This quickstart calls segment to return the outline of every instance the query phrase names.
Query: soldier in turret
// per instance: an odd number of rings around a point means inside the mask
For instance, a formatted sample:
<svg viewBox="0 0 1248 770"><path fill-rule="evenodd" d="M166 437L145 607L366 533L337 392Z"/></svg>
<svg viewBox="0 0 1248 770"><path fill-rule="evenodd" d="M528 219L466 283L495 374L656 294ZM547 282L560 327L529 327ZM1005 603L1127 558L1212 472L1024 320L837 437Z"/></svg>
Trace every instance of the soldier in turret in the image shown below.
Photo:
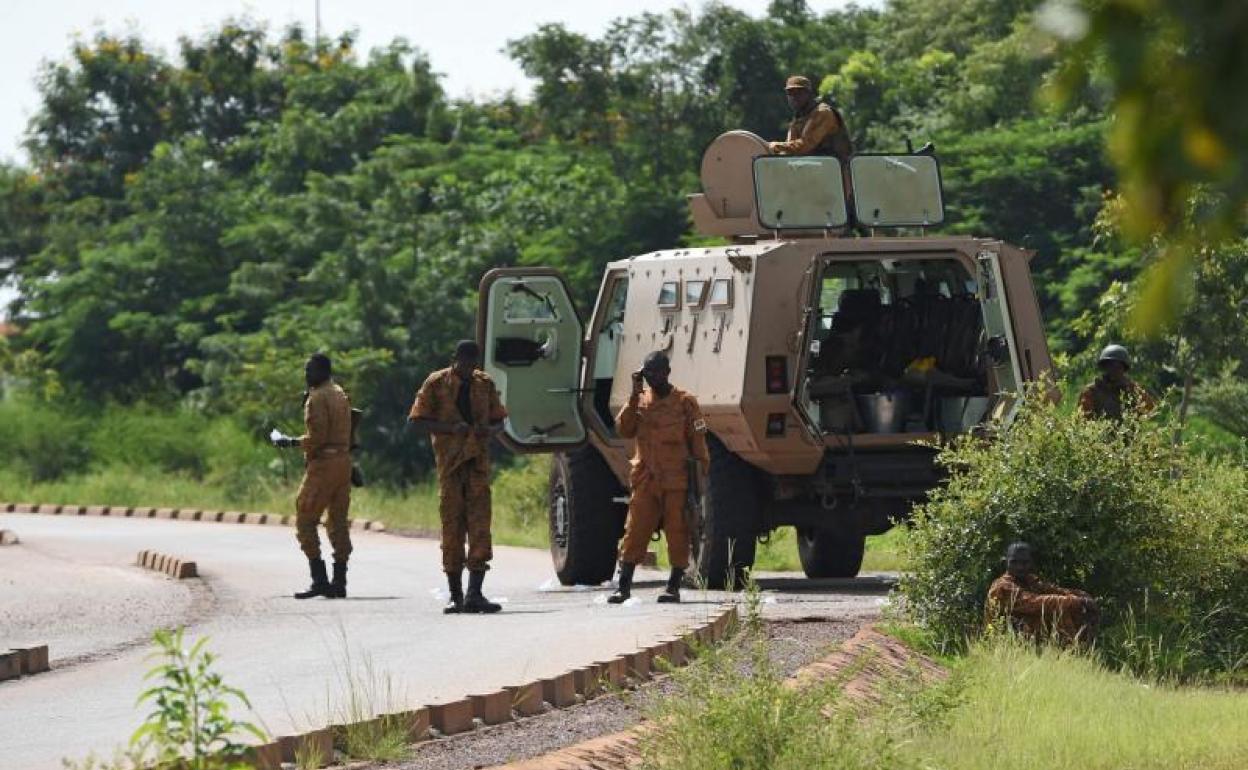
<svg viewBox="0 0 1248 770"><path fill-rule="evenodd" d="M854 149L843 117L837 109L817 100L809 79L803 76L792 76L787 79L785 87L786 98L793 113L786 141L769 143L768 147L774 155L813 155L834 156L846 163Z"/></svg>

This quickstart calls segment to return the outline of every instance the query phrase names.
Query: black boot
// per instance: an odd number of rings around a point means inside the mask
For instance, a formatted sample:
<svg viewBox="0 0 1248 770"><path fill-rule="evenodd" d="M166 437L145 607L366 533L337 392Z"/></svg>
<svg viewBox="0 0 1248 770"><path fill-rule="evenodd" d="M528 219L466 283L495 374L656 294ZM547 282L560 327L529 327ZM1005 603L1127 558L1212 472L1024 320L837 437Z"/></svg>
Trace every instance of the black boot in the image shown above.
<svg viewBox="0 0 1248 770"><path fill-rule="evenodd" d="M463 607L464 613L472 613L489 614L498 612L502 609L500 604L490 602L481 594L485 571L469 571L469 586Z"/></svg>
<svg viewBox="0 0 1248 770"><path fill-rule="evenodd" d="M335 561L333 564L333 575L328 595L327 593L328 598L346 598L347 594L347 582L346 578L347 568L347 562L345 561Z"/></svg>
<svg viewBox="0 0 1248 770"><path fill-rule="evenodd" d="M462 585L462 572L448 573L447 572L447 579L450 597L448 602L443 610L444 614L457 614L462 612L464 608L464 595Z"/></svg>
<svg viewBox="0 0 1248 770"><path fill-rule="evenodd" d="M657 598L658 603L680 603L680 588L684 575L685 570L681 568L672 568L667 585L665 589Z"/></svg>
<svg viewBox="0 0 1248 770"><path fill-rule="evenodd" d="M312 581L310 587L305 591L294 593L294 599L306 599L321 596L330 596L331 587L327 575L325 561L319 559L309 559L309 565Z"/></svg>
<svg viewBox="0 0 1248 770"><path fill-rule="evenodd" d="M617 589L608 599L608 603L615 604L620 604L628 600L631 595L631 587L636 565L621 562L619 566L619 572L617 582Z"/></svg>

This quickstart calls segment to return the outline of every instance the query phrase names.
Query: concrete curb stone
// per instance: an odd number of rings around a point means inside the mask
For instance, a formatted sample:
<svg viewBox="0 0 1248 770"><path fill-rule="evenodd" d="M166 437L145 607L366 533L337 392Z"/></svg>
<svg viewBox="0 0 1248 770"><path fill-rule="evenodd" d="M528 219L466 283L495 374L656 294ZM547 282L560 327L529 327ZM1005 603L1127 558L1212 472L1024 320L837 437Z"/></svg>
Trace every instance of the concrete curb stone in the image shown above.
<svg viewBox="0 0 1248 770"><path fill-rule="evenodd" d="M12 652L0 653L0 681L20 678L22 674L22 654L13 650Z"/></svg>
<svg viewBox="0 0 1248 770"><path fill-rule="evenodd" d="M602 693L602 677L601 666L596 663L573 670L577 694L588 700Z"/></svg>
<svg viewBox="0 0 1248 770"><path fill-rule="evenodd" d="M531 682L520 685L505 687L511 696L512 706L514 711L522 716L532 716L544 712L544 706L543 687L537 682Z"/></svg>
<svg viewBox="0 0 1248 770"><path fill-rule="evenodd" d="M138 565L144 568L164 573L170 577L178 580L198 577L197 563L193 561L186 561L153 551L144 550L139 552L136 561Z"/></svg>
<svg viewBox="0 0 1248 770"><path fill-rule="evenodd" d="M575 678L572 672L566 672L557 676L538 680L542 683L543 699L554 708L563 708L575 704L577 692Z"/></svg>
<svg viewBox="0 0 1248 770"><path fill-rule="evenodd" d="M502 690L495 692L468 696L473 706L474 716L485 724L490 725L500 724L512 720L512 694L506 690Z"/></svg>
<svg viewBox="0 0 1248 770"><path fill-rule="evenodd" d="M626 655L628 677L638 682L648 681L651 677L651 655L649 650L642 650Z"/></svg>
<svg viewBox="0 0 1248 770"><path fill-rule="evenodd" d="M451 735L468 731L474 728L474 711L471 701L464 699L447 703L429 705L430 725L444 735Z"/></svg>
<svg viewBox="0 0 1248 770"><path fill-rule="evenodd" d="M429 738L430 716L428 707L384 715L384 718L392 720L398 723L404 728L409 743L416 743Z"/></svg>
<svg viewBox="0 0 1248 770"><path fill-rule="evenodd" d="M20 544L20 539L13 531L5 529L0 531L0 546L9 545L15 545Z"/></svg>

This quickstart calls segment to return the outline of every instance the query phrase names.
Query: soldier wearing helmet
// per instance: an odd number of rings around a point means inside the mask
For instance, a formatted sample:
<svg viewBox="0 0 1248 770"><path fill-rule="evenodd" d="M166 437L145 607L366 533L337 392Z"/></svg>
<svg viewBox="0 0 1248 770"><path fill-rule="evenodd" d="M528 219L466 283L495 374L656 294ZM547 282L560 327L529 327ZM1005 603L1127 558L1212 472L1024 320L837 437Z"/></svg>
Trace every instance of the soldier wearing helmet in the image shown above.
<svg viewBox="0 0 1248 770"><path fill-rule="evenodd" d="M1098 367L1103 373L1082 391L1079 400L1079 409L1082 415L1090 419L1108 419L1119 421L1128 411L1138 415L1150 414L1156 407L1156 402L1144 388L1130 378L1127 373L1131 365L1130 355L1125 347L1114 343L1104 348L1098 359Z"/></svg>
<svg viewBox="0 0 1248 770"><path fill-rule="evenodd" d="M767 143L771 153L781 155L815 155L834 156L846 163L853 151L846 124L840 112L827 104L818 102L809 79L803 76L792 76L787 79L785 87L786 98L794 114L789 126L786 141Z"/></svg>
<svg viewBox="0 0 1248 770"><path fill-rule="evenodd" d="M1023 541L1008 545L1005 560L1007 570L990 585L985 611L987 625L1003 621L1012 630L1036 640L1055 639L1064 644L1075 642L1091 643L1099 626L1100 612L1097 602L1089 593L1074 589L1067 589L1041 580L1033 571L1033 556L1031 546Z"/></svg>
<svg viewBox="0 0 1248 770"><path fill-rule="evenodd" d="M636 440L630 475L631 494L624 537L620 547L618 588L608 601L618 605L630 597L634 571L645 555L648 543L660 525L665 530L671 571L665 591L657 598L660 603L680 602L680 582L690 560L690 541L684 515L689 478L689 457L697 458L704 473L709 464L705 421L694 396L669 384L670 362L665 352L653 352L647 356L642 369L633 374L631 396L616 418L619 436Z"/></svg>

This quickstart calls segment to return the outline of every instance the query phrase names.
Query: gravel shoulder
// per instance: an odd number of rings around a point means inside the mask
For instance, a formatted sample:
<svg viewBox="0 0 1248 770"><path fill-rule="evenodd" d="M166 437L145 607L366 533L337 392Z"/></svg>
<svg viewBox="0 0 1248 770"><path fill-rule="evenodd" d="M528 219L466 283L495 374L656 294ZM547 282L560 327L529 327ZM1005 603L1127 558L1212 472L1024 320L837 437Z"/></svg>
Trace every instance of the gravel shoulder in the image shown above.
<svg viewBox="0 0 1248 770"><path fill-rule="evenodd" d="M639 689L603 696L570 708L557 710L503 725L479 729L470 733L418 744L409 759L396 763L351 766L405 770L463 770L467 768L482 768L535 757L559 748L626 729L638 723L653 703L674 693L678 684L670 677L661 677ZM823 615L791 615L766 621L767 649L774 665L786 675L829 653L854 634L868 618L860 616L840 618Z"/></svg>

